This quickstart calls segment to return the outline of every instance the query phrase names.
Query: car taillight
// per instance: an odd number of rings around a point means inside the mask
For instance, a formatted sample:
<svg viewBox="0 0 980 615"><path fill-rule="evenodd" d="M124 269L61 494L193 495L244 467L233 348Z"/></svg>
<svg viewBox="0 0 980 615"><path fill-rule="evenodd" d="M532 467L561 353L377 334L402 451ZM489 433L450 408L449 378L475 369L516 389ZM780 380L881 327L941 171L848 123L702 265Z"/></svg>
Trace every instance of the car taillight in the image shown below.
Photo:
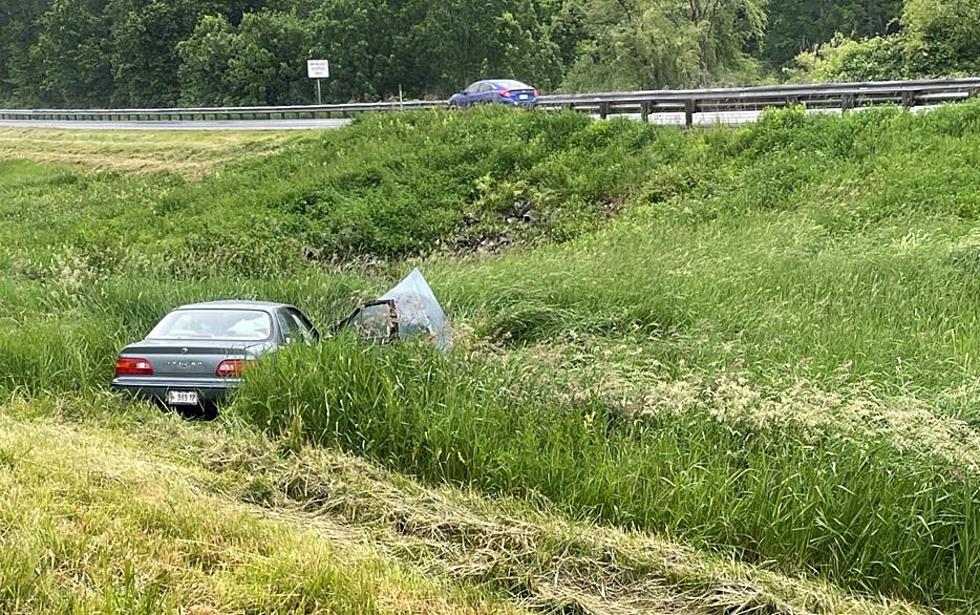
<svg viewBox="0 0 980 615"><path fill-rule="evenodd" d="M153 366L149 360L142 358L121 357L116 360L115 372L116 376L148 376L154 374Z"/></svg>
<svg viewBox="0 0 980 615"><path fill-rule="evenodd" d="M222 378L241 377L245 367L246 361L239 359L229 359L221 362L216 369L215 375Z"/></svg>
<svg viewBox="0 0 980 615"><path fill-rule="evenodd" d="M509 97L510 95L510 90L508 89L501 89L499 92L501 97Z"/></svg>
<svg viewBox="0 0 980 615"><path fill-rule="evenodd" d="M535 88L531 91L533 91L533 95L536 97L539 96L539 90Z"/></svg>

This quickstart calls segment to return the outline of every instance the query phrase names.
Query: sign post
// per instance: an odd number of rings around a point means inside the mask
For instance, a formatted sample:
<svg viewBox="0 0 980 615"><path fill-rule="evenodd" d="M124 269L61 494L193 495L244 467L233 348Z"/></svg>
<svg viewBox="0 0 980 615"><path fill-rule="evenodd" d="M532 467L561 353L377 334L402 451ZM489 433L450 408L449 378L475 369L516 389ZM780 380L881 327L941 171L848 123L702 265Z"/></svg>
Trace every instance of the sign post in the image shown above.
<svg viewBox="0 0 980 615"><path fill-rule="evenodd" d="M322 105L321 84L321 79L329 78L329 60L308 60L307 63L308 73L308 77L312 79L316 79L317 101L317 105Z"/></svg>

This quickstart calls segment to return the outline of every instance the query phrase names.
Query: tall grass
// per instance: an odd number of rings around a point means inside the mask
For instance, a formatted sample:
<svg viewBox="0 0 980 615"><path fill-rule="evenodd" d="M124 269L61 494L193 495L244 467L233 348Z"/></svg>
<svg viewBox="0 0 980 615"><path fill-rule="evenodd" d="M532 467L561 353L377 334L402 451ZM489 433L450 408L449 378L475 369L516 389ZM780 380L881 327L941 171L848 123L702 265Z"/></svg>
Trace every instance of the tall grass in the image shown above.
<svg viewBox="0 0 980 615"><path fill-rule="evenodd" d="M720 422L700 413L664 413L636 418L615 413L597 399L562 404L540 390L523 394L519 365L494 366L442 357L420 346L367 347L339 338L314 348L285 353L252 374L232 410L233 415L280 435L344 449L430 480L474 485L491 493L545 496L571 515L681 536L696 543L723 547L750 561L772 561L789 573L817 573L846 586L946 607L976 605L980 571L980 517L972 513L980 495L980 476L957 476L947 467L905 457L886 441L842 439L832 431L820 434Z"/></svg>

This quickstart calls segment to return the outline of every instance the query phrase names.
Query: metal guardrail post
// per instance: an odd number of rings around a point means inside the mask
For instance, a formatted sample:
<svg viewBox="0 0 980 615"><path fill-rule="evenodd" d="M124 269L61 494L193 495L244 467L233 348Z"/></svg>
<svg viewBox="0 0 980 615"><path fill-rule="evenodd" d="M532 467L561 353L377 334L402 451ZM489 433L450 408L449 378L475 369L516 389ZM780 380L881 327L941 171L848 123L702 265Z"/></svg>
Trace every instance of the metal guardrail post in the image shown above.
<svg viewBox="0 0 980 615"><path fill-rule="evenodd" d="M641 105L641 118L644 123L648 123L650 114L651 113L652 103L648 101L644 101Z"/></svg>
<svg viewBox="0 0 980 615"><path fill-rule="evenodd" d="M694 120L694 115L696 111L697 105L697 101L694 99L689 99L684 102L685 108L685 126L689 127L693 126Z"/></svg>

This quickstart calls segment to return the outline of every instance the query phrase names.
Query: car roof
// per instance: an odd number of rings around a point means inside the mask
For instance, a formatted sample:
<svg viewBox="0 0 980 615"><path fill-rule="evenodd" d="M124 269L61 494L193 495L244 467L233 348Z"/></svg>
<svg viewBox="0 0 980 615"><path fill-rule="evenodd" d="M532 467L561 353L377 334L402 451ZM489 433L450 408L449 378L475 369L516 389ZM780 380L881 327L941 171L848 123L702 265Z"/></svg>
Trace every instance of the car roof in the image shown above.
<svg viewBox="0 0 980 615"><path fill-rule="evenodd" d="M520 81L512 79L503 79L494 78L490 79L485 79L473 82L468 87L486 83L499 87L506 87L511 89L520 88L532 89L532 86Z"/></svg>
<svg viewBox="0 0 980 615"><path fill-rule="evenodd" d="M270 311L281 308L289 308L294 306L286 304L274 302L250 300L217 300L215 301L203 302L179 306L176 310L199 309L246 309L253 310Z"/></svg>

